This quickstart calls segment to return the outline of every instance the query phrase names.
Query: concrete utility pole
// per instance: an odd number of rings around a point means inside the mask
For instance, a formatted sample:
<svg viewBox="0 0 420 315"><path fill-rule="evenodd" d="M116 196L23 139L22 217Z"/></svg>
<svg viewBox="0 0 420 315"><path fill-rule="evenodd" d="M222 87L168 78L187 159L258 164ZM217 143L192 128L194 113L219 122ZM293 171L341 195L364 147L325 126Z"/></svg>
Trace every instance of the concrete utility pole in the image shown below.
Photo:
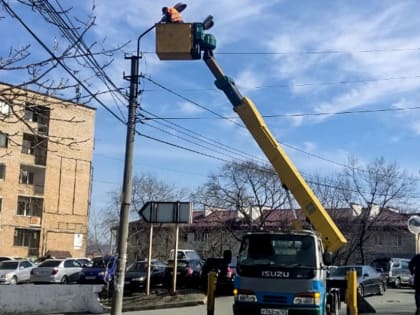
<svg viewBox="0 0 420 315"><path fill-rule="evenodd" d="M140 41L142 37L155 28L155 24L138 37L137 46L137 52L135 56L128 57L125 59L131 59L130 88L128 113L125 160L122 193L122 200L120 212L120 219L117 240L117 252L118 258L117 265L117 269L114 281L112 302L111 307L111 315L121 315L122 313L125 273L127 258L128 228L129 216L132 194L132 176L134 149L137 104L139 71L140 47Z"/></svg>
<svg viewBox="0 0 420 315"><path fill-rule="evenodd" d="M125 159L124 174L122 192L122 200L120 212L120 220L117 240L118 238L117 249L118 259L116 277L114 280L111 315L120 315L122 311L123 294L124 290L125 271L127 259L127 250L128 230L129 214L132 192L132 170L134 151L136 117L138 84L139 62L140 56L130 56L131 62L130 89L128 112Z"/></svg>

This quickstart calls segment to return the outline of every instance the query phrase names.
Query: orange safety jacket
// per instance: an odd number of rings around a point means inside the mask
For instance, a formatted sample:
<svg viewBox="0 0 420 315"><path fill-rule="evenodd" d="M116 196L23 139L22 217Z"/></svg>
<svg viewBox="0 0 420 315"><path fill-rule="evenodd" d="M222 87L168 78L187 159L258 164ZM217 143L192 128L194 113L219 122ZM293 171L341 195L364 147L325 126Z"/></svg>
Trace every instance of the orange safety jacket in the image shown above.
<svg viewBox="0 0 420 315"><path fill-rule="evenodd" d="M175 8L171 7L169 7L168 10L168 14L170 17L170 22L173 23L183 23L183 20L179 12Z"/></svg>

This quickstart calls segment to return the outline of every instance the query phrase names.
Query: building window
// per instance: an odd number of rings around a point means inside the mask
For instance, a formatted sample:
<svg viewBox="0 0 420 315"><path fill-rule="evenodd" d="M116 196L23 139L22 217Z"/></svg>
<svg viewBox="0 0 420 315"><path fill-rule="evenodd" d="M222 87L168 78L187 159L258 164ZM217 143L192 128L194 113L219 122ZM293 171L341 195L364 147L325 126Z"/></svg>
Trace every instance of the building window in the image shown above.
<svg viewBox="0 0 420 315"><path fill-rule="evenodd" d="M26 121L33 122L37 122L41 124L46 125L48 124L49 116L49 109L46 107L39 106L32 104L27 103L25 109L24 118Z"/></svg>
<svg viewBox="0 0 420 315"><path fill-rule="evenodd" d="M398 247L402 246L402 237L400 235L396 235L395 237L394 235L394 245Z"/></svg>
<svg viewBox="0 0 420 315"><path fill-rule="evenodd" d="M204 242L208 240L209 234L210 233L206 232L196 231L198 232L194 232L194 241L197 242Z"/></svg>
<svg viewBox="0 0 420 315"><path fill-rule="evenodd" d="M382 235L375 234L374 237L374 241L375 245L383 245L383 240L381 236Z"/></svg>
<svg viewBox="0 0 420 315"><path fill-rule="evenodd" d="M22 246L27 247L34 248L38 247L39 241L39 236L40 232L38 230L22 229L16 228L14 234L14 246Z"/></svg>
<svg viewBox="0 0 420 315"><path fill-rule="evenodd" d="M4 181L5 180L5 176L6 168L5 164L0 164L0 181Z"/></svg>
<svg viewBox="0 0 420 315"><path fill-rule="evenodd" d="M8 146L8 134L4 133L0 131L0 147L7 148Z"/></svg>
<svg viewBox="0 0 420 315"><path fill-rule="evenodd" d="M22 151L20 152L27 154L34 155L34 139L31 135L25 134L24 133L22 145Z"/></svg>
<svg viewBox="0 0 420 315"><path fill-rule="evenodd" d="M22 184L33 185L34 183L34 172L28 171L30 170L21 169L20 172L19 183Z"/></svg>
<svg viewBox="0 0 420 315"><path fill-rule="evenodd" d="M10 108L9 104L5 103L7 102L1 101L0 102L0 115L8 116L10 112Z"/></svg>
<svg viewBox="0 0 420 315"><path fill-rule="evenodd" d="M17 215L28 216L33 216L40 217L42 216L43 200L42 198L18 196L18 202Z"/></svg>

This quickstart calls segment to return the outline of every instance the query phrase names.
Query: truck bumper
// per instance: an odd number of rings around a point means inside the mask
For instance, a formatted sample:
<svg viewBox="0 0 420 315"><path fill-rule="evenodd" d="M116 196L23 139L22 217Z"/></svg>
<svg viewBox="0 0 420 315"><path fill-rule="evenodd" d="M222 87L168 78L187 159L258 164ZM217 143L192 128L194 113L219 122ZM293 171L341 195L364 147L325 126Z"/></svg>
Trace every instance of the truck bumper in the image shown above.
<svg viewBox="0 0 420 315"><path fill-rule="evenodd" d="M310 307L300 306L302 307L295 306L291 307L286 305L284 306L280 306L269 304L244 303L239 303L235 302L233 305L233 315L241 315L245 314L254 315L275 315L282 314L280 310L285 310L284 314L289 315L324 315L320 307Z"/></svg>

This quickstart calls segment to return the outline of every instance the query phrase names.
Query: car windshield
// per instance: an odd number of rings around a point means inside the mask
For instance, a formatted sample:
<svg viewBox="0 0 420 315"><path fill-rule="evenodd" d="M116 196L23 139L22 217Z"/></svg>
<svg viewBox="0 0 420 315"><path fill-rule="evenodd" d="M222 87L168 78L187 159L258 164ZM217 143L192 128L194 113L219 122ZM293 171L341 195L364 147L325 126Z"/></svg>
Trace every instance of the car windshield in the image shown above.
<svg viewBox="0 0 420 315"><path fill-rule="evenodd" d="M361 277L362 273L362 267L359 267L347 266L345 267L339 267L334 270L331 274L332 277L339 277L346 276L347 272L355 270L357 274L358 277Z"/></svg>
<svg viewBox="0 0 420 315"><path fill-rule="evenodd" d="M100 257L98 258L94 258L92 261L91 267L96 268L106 268L106 267L109 263L113 261L113 259L108 257L102 258L104 257Z"/></svg>
<svg viewBox="0 0 420 315"><path fill-rule="evenodd" d="M145 262L137 262L135 263L129 267L127 271L143 272L147 272L147 266Z"/></svg>
<svg viewBox="0 0 420 315"><path fill-rule="evenodd" d="M58 265L62 262L59 260L48 260L46 261L45 261L38 265L38 267L55 267L60 266Z"/></svg>
<svg viewBox="0 0 420 315"><path fill-rule="evenodd" d="M86 266L90 264L90 260L86 259L77 259L78 262L82 265L86 265Z"/></svg>
<svg viewBox="0 0 420 315"><path fill-rule="evenodd" d="M8 270L12 270L17 269L18 265L18 262L16 261L4 261L0 263L0 269Z"/></svg>
<svg viewBox="0 0 420 315"><path fill-rule="evenodd" d="M390 265L389 260L375 260L377 261L373 261L371 265L376 269L378 270L381 269L385 272L388 272L390 269Z"/></svg>
<svg viewBox="0 0 420 315"><path fill-rule="evenodd" d="M92 267L99 268L103 268L105 267L104 260L101 258L96 258L94 259L93 259L92 263Z"/></svg>

